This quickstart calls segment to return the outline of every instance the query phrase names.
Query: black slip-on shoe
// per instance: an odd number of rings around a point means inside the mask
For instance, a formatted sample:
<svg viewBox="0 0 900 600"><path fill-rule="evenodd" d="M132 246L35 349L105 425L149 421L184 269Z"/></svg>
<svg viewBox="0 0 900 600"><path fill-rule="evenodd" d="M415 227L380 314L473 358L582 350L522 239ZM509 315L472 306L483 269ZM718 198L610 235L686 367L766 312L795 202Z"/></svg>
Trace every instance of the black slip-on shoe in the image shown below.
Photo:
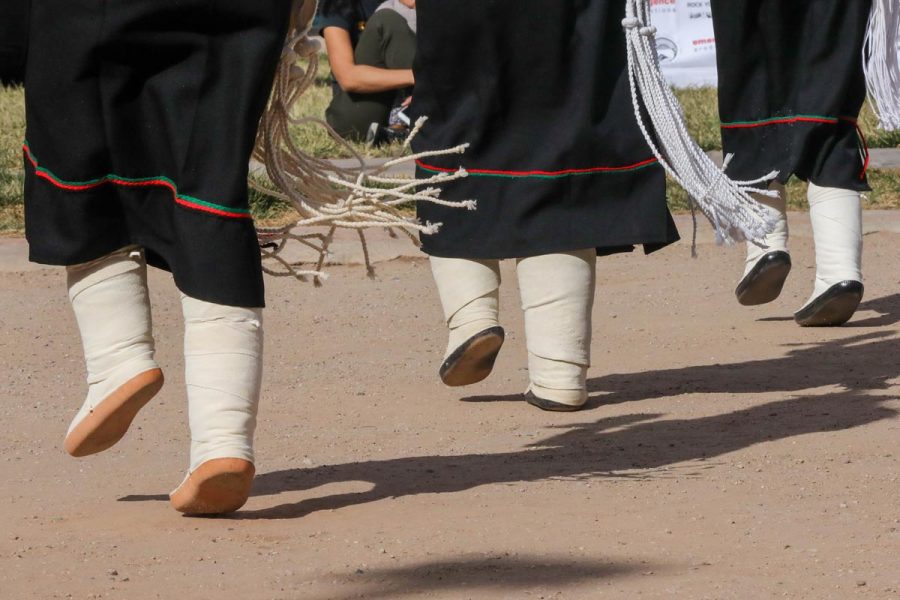
<svg viewBox="0 0 900 600"><path fill-rule="evenodd" d="M545 411L558 412L574 412L583 408L584 404L576 405L570 405L552 401L537 397L530 389L524 396L526 401L533 406Z"/></svg>
<svg viewBox="0 0 900 600"><path fill-rule="evenodd" d="M463 386L480 382L490 375L505 338L504 328L496 326L484 330L471 337L450 354L440 367L439 374L442 381L445 385L453 387Z"/></svg>
<svg viewBox="0 0 900 600"><path fill-rule="evenodd" d="M849 280L840 282L831 287L811 302L795 313L794 318L799 325L806 327L820 327L839 326L848 322L857 309L863 297L864 287L861 282Z"/></svg>
<svg viewBox="0 0 900 600"><path fill-rule="evenodd" d="M739 303L745 306L751 306L765 304L776 300L781 292L792 266L790 255L784 251L773 251L762 256L753 268L739 283L735 290L735 294Z"/></svg>

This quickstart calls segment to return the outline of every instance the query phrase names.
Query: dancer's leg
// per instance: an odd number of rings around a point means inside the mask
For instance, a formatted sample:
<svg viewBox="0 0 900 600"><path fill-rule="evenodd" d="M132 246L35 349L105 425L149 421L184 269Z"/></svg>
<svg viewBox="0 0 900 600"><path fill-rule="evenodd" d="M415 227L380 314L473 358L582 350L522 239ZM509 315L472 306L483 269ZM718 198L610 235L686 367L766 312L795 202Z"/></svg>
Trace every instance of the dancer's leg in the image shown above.
<svg viewBox="0 0 900 600"><path fill-rule="evenodd" d="M861 266L862 254L862 217L860 195L857 191L820 187L811 183L808 194L815 246L817 271L813 293L805 305L795 315L796 320L803 326L834 326L843 324L851 318L862 298L863 290Z"/></svg>
<svg viewBox="0 0 900 600"><path fill-rule="evenodd" d="M137 413L159 390L163 382L163 375L154 359L154 344L146 277L146 265L139 248L126 248L94 261L67 268L68 292L81 336L88 375L88 392L86 400L70 426L64 444L66 450L73 456L85 456L108 449L124 436Z"/></svg>
<svg viewBox="0 0 900 600"><path fill-rule="evenodd" d="M482 380L489 375L504 338L504 333L498 322L500 274L498 260L485 261L431 257L430 261L449 331L448 343L443 363L440 369L440 377L445 384L453 386L468 385Z"/></svg>
<svg viewBox="0 0 900 600"><path fill-rule="evenodd" d="M735 291L738 301L743 305L757 305L771 302L779 296L791 268L791 262L788 250L789 231L786 215L787 193L783 184L775 183L770 187L780 193L778 198L756 195L755 199L775 210L779 216L775 228L763 241L762 247L748 242L744 274Z"/></svg>
<svg viewBox="0 0 900 600"><path fill-rule="evenodd" d="M527 397L532 404L546 410L578 410L587 400L586 375L590 362L591 320L595 283L596 252L593 248L579 251L524 258L517 261L517 270L524 313L529 362L530 384Z"/></svg>
<svg viewBox="0 0 900 600"><path fill-rule="evenodd" d="M171 495L172 504L177 510L190 514L210 514L231 512L241 507L247 500L255 471L253 444L261 381L263 341L262 310L218 305L181 295L185 322L185 377L188 395L191 438L190 474Z"/></svg>

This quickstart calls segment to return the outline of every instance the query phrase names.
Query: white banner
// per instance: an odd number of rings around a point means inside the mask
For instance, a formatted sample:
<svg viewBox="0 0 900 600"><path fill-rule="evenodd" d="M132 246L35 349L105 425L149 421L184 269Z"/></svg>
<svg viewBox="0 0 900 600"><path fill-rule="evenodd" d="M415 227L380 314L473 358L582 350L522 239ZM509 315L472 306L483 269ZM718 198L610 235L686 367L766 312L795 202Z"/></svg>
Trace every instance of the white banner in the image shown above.
<svg viewBox="0 0 900 600"><path fill-rule="evenodd" d="M704 86L717 86L715 35L713 30L711 0L651 0L651 16L653 24L657 29L657 45L664 73L674 87Z"/></svg>

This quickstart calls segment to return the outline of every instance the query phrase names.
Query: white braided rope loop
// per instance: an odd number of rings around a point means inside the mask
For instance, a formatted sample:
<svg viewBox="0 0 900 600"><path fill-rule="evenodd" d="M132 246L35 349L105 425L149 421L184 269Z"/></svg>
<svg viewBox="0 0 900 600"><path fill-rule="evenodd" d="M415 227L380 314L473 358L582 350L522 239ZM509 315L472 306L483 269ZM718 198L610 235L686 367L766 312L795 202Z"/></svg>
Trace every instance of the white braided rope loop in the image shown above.
<svg viewBox="0 0 900 600"><path fill-rule="evenodd" d="M742 241L760 242L774 227L777 217L773 211L753 198L751 194L775 197L778 193L767 189L767 183L779 174L775 171L755 181L733 181L724 173L732 156L726 156L723 169L719 168L696 143L689 133L682 108L661 71L656 49L655 28L651 25L649 0L626 0L626 18L622 21L626 36L629 78L633 105L639 126L651 150L666 170L688 193L692 203L711 221L718 243L732 243ZM649 129L644 118L644 110L649 120Z"/></svg>
<svg viewBox="0 0 900 600"><path fill-rule="evenodd" d="M471 210L477 208L474 200L452 202L441 199L438 184L466 177L468 172L461 168L453 173L441 173L425 179L387 177L390 168L425 158L464 153L467 145L436 151L419 153L392 160L378 167L370 167L360 155L323 120L309 117L295 118L291 113L300 98L314 83L318 67L320 44L308 35L316 6L316 0L295 0L293 21L277 72L269 104L261 120L253 158L263 165L271 186L262 184L251 177L250 185L261 192L288 202L300 215L297 221L285 227L257 229L265 273L275 276L288 276L304 281L311 277L316 285L320 284L335 228L357 229L367 272L373 273L363 229L379 227L402 231L413 243L418 244L416 233L433 234L440 228L441 223L422 223L400 211L399 205L420 202L432 202L445 206ZM336 143L353 156L357 164L350 168L339 167L329 161L311 156L296 145L291 135L291 127L311 125L323 128ZM314 268L303 268L302 264L292 263L280 255L290 242L296 242L314 251L318 257ZM329 226L328 233L296 233L296 227ZM426 118L419 118L406 142L406 147L426 123Z"/></svg>
<svg viewBox="0 0 900 600"><path fill-rule="evenodd" d="M863 61L870 103L879 121L880 127L888 131L900 130L900 3L896 0L873 0L865 41Z"/></svg>

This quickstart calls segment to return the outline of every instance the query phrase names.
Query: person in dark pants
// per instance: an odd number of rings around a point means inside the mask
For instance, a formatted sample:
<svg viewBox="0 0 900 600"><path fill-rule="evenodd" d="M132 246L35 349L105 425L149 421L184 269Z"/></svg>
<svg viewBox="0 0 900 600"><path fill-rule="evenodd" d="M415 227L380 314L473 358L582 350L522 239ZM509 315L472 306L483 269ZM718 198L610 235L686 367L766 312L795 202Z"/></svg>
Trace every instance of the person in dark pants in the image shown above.
<svg viewBox="0 0 900 600"><path fill-rule="evenodd" d="M364 140L374 122L379 127L388 126L392 108L410 96L410 89L414 82L412 67L416 46L414 14L415 0L398 0L397 9L392 8L393 3L380 0L326 0L322 3L318 26L325 40L334 80L332 101L326 112L326 121L341 135L349 139Z"/></svg>

